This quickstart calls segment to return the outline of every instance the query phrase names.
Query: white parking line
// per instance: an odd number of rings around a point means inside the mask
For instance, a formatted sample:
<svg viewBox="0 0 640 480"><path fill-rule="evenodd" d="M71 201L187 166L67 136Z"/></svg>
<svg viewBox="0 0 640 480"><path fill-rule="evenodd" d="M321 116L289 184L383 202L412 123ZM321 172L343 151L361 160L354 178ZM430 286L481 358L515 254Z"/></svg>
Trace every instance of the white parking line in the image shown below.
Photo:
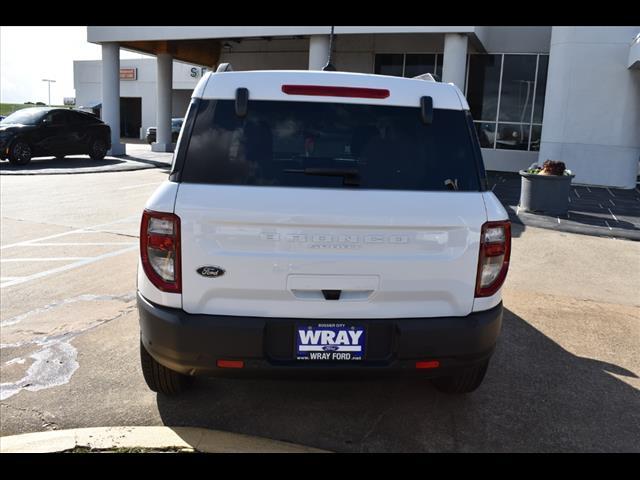
<svg viewBox="0 0 640 480"><path fill-rule="evenodd" d="M90 246L106 246L121 245L119 246L128 245L137 245L137 242L58 242L52 242L46 243L38 243L22 245L17 245L20 247L38 247L43 246L47 247L56 246L81 246L85 245Z"/></svg>
<svg viewBox="0 0 640 480"><path fill-rule="evenodd" d="M13 277L0 277L0 283L6 282L17 279L22 278L24 277L11 276Z"/></svg>
<svg viewBox="0 0 640 480"><path fill-rule="evenodd" d="M38 238L24 241L2 246L0 246L0 250L2 250L19 246L29 245L38 242L52 239L61 237L72 234L83 232L87 230L105 226L112 225L120 223L124 223L138 218L137 214L133 216L127 217L122 219L111 222L85 227L61 233Z"/></svg>
<svg viewBox="0 0 640 480"><path fill-rule="evenodd" d="M76 262L52 269L44 271L28 276L6 282L0 283L0 288L4 288L24 283L55 274L63 272L97 262L101 260L115 256L132 251L139 247L136 245L130 247L101 255Z"/></svg>
<svg viewBox="0 0 640 480"><path fill-rule="evenodd" d="M58 261L85 260L94 257L53 257L43 258L20 258L0 259L0 263L21 262L39 262Z"/></svg>

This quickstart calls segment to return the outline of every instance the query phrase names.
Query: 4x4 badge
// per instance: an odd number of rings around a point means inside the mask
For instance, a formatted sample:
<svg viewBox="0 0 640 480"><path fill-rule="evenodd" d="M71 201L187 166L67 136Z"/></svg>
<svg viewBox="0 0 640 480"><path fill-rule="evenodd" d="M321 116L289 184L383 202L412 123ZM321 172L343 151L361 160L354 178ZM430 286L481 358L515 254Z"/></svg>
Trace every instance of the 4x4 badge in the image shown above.
<svg viewBox="0 0 640 480"><path fill-rule="evenodd" d="M199 268L195 271L201 275L205 277L219 277L225 274L225 270L219 267L215 266L204 266Z"/></svg>

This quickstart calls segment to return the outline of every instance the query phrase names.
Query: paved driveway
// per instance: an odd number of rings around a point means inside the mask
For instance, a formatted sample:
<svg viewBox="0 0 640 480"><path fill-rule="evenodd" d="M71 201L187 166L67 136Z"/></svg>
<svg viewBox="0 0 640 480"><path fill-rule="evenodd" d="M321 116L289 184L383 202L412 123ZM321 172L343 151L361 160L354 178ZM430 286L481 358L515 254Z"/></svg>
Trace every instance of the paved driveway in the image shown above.
<svg viewBox="0 0 640 480"><path fill-rule="evenodd" d="M122 425L200 426L284 440L339 451L640 451L640 287L640 243L515 226L512 265L504 294L506 311L502 335L484 384L473 394L460 398L439 393L426 381L397 379L363 380L344 379L270 380L197 379L195 389L176 399L154 394L144 386L138 359L138 328L134 297L138 220L144 201L167 174L159 169L104 174L0 177L1 204L0 355L1 392L0 431L2 435L62 428Z"/></svg>

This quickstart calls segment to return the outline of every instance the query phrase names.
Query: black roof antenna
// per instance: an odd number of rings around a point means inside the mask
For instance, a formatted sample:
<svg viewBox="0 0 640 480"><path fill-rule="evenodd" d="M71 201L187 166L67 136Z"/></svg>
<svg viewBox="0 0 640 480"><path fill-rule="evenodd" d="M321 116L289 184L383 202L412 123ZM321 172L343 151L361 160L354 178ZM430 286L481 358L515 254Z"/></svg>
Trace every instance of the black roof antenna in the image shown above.
<svg viewBox="0 0 640 480"><path fill-rule="evenodd" d="M336 71L336 69L332 63L331 62L332 52L334 33L334 26L331 26L331 30L329 46L329 50L328 59L326 64L323 68L322 70L325 71Z"/></svg>

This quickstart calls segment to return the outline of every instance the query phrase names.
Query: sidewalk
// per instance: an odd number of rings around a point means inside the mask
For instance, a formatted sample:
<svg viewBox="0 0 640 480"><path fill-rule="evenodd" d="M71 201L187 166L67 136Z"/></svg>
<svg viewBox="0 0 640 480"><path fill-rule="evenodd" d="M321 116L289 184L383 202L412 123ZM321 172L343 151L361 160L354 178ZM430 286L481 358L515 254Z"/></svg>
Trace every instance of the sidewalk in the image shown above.
<svg viewBox="0 0 640 480"><path fill-rule="evenodd" d="M53 453L69 451L82 447L96 451L107 451L117 449L129 449L142 448L152 450L161 450L171 448L181 451L191 451L205 453L328 453L327 451L286 442L252 436L201 428L151 426L147 427L99 427L40 432L0 437L0 453Z"/></svg>
<svg viewBox="0 0 640 480"><path fill-rule="evenodd" d="M68 156L61 160L50 157L42 157L34 158L28 165L22 166L13 165L8 162L0 162L0 175L41 175L74 174L131 171L144 169L159 168L170 169L173 153L157 152L152 152L150 146L145 143L126 143L126 155L116 157L108 156L99 161L93 160L86 155L76 155Z"/></svg>
<svg viewBox="0 0 640 480"><path fill-rule="evenodd" d="M518 211L520 192L520 177L518 173L498 172L487 172L489 186L506 208L512 222L524 225L588 235L621 238L640 241L640 187L630 190L600 187L572 186L569 201L569 209L566 216L552 216Z"/></svg>

